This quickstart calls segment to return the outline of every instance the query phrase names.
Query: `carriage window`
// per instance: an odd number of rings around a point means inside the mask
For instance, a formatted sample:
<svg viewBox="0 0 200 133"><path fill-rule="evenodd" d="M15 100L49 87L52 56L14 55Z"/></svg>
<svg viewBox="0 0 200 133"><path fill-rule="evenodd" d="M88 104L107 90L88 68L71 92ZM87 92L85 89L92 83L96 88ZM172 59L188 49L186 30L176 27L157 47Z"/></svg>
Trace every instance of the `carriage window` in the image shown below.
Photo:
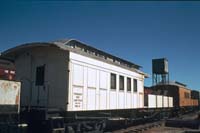
<svg viewBox="0 0 200 133"><path fill-rule="evenodd" d="M45 65L41 66L38 66L36 69L36 80L35 85L41 86L44 85L44 79L45 69Z"/></svg>
<svg viewBox="0 0 200 133"><path fill-rule="evenodd" d="M189 99L190 97L189 93L185 92L184 94L186 99Z"/></svg>
<svg viewBox="0 0 200 133"><path fill-rule="evenodd" d="M127 91L131 91L131 78L127 78Z"/></svg>
<svg viewBox="0 0 200 133"><path fill-rule="evenodd" d="M116 89L116 74L111 73L111 77L109 78L111 78L110 80L111 84L110 82L111 87L110 85L111 89L117 90Z"/></svg>
<svg viewBox="0 0 200 133"><path fill-rule="evenodd" d="M120 78L119 81L120 79L119 86L119 90L124 90L124 77L122 76L118 77Z"/></svg>
<svg viewBox="0 0 200 133"><path fill-rule="evenodd" d="M138 80L134 79L134 92L137 92L137 81Z"/></svg>

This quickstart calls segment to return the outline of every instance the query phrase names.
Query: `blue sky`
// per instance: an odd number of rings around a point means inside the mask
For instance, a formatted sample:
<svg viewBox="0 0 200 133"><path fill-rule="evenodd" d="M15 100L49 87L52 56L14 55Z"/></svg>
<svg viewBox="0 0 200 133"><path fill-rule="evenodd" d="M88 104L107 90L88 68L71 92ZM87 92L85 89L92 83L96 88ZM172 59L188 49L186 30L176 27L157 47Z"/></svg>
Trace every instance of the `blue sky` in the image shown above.
<svg viewBox="0 0 200 133"><path fill-rule="evenodd" d="M115 55L133 62L142 66L143 71L151 75L151 62L152 58L159 58L166 57L169 61L170 79L185 83L192 89L200 89L200 84L199 80L200 70L199 72L200 64L199 60L200 52L200 2L175 2L171 1L161 2L149 2L145 1L141 2L113 2L67 2L63 1L57 2L28 2L22 1L17 3L5 2L1 2L0 7L0 51L28 42L49 41L66 38L72 38L77 39L90 45ZM153 83L151 77L145 80L145 85L149 86Z"/></svg>

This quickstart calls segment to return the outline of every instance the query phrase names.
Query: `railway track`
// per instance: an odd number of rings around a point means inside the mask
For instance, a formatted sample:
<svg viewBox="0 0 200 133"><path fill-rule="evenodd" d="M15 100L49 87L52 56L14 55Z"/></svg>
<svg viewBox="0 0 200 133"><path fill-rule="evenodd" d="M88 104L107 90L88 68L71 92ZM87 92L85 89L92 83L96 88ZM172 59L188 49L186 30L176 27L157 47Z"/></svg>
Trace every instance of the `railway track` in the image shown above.
<svg viewBox="0 0 200 133"><path fill-rule="evenodd" d="M141 125L129 127L128 128L119 130L113 131L113 133L138 133L149 130L150 129L155 127L159 127L163 125L165 121L163 119L162 121L152 122L153 123L148 123Z"/></svg>
<svg viewBox="0 0 200 133"><path fill-rule="evenodd" d="M128 128L121 129L113 131L115 133L138 133L147 131L153 128L160 127L164 125L165 125L166 120L164 118L163 120L159 120L154 122L149 122L142 124L137 125L128 127ZM194 113L190 113L182 115L177 118L173 118L175 119L179 119L183 120L187 119L188 120L196 118L199 112L194 112L196 113L192 112Z"/></svg>

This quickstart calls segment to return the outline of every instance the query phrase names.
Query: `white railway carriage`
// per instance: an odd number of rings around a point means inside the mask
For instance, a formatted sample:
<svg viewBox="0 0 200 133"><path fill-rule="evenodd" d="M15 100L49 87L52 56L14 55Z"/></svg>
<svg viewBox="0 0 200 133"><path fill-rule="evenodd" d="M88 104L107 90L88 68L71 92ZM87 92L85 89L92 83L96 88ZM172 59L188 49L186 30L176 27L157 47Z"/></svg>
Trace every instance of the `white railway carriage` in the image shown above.
<svg viewBox="0 0 200 133"><path fill-rule="evenodd" d="M144 108L144 79L146 75L139 70L140 66L104 52L84 44L76 40L62 40L46 43L31 43L19 46L8 50L2 53L3 56L14 60L16 68L16 79L22 81L21 106L36 106L52 108L58 108L67 111L77 111L100 110L108 110L140 108Z"/></svg>
<svg viewBox="0 0 200 133"><path fill-rule="evenodd" d="M173 97L169 97L169 107L173 107Z"/></svg>
<svg viewBox="0 0 200 133"><path fill-rule="evenodd" d="M161 95L157 95L157 108L162 108L163 106L163 96Z"/></svg>
<svg viewBox="0 0 200 133"><path fill-rule="evenodd" d="M145 108L172 108L173 106L173 97L164 96L162 95L148 94L149 95L145 95L145 99L146 97L144 104L145 102Z"/></svg>
<svg viewBox="0 0 200 133"><path fill-rule="evenodd" d="M149 94L148 97L148 108L156 108L156 103L157 99L156 101L156 95Z"/></svg>
<svg viewBox="0 0 200 133"><path fill-rule="evenodd" d="M169 98L167 96L163 96L163 107L165 108L169 106Z"/></svg>

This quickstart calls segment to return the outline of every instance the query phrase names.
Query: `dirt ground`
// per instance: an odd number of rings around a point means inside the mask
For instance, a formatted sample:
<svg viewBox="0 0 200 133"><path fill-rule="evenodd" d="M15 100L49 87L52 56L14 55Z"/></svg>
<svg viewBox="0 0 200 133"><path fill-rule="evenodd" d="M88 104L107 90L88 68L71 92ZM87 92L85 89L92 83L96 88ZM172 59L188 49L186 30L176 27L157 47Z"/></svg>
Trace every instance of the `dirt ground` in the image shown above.
<svg viewBox="0 0 200 133"><path fill-rule="evenodd" d="M180 128L174 128L161 126L161 127L152 128L152 129L145 131L142 132L144 133L184 133L184 132L189 130L190 129Z"/></svg>

